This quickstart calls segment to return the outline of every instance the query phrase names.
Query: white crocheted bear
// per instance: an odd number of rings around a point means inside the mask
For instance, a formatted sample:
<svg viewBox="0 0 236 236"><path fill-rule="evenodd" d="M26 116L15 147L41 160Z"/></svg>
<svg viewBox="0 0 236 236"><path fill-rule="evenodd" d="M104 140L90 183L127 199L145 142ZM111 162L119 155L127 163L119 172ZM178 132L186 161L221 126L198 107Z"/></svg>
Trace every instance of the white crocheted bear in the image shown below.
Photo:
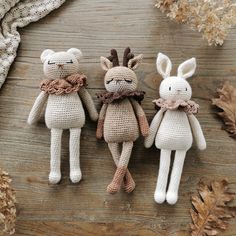
<svg viewBox="0 0 236 236"><path fill-rule="evenodd" d="M197 111L199 107L196 103L190 100L192 93L191 87L186 80L194 74L196 67L196 59L192 58L182 63L178 68L177 76L170 76L172 65L171 60L165 55L159 52L156 63L157 70L162 76L164 80L161 82L159 91L160 95L159 99L153 101L160 109L153 119L151 123L149 136L145 140L145 147L147 148L151 147L155 138L155 146L161 150L160 157L160 162L159 173L154 198L157 203L162 203L166 200L170 204L176 204L178 197L178 190L185 158L187 150L192 146L193 136L195 138L197 145L200 150L204 150L206 147L206 142L200 125L197 119L194 115ZM166 193L170 165L171 151L175 151L175 157L169 185L168 190Z"/></svg>
<svg viewBox="0 0 236 236"><path fill-rule="evenodd" d="M31 124L36 123L39 118L45 103L46 103L45 121L48 128L51 129L51 155L49 181L50 183L55 184L61 180L61 172L60 168L61 158L61 140L63 129L70 129L70 140L69 144L70 152L70 178L73 183L76 183L80 181L82 176L80 168L80 141L81 129L85 123L85 114L83 105L87 108L90 118L95 122L99 117L91 97L85 87L86 83L86 76L78 73L79 71L79 61L82 56L81 50L74 48L72 48L65 52L55 52L47 48L41 55L41 60L44 65L44 72L46 79L42 81L40 88L42 90L35 102L28 118L28 123Z"/></svg>

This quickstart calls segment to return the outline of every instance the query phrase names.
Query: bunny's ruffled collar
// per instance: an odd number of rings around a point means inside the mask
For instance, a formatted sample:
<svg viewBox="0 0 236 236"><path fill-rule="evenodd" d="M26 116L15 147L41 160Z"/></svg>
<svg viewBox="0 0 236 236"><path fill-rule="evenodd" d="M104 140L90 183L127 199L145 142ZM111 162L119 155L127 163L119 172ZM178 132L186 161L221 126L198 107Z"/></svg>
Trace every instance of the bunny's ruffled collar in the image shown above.
<svg viewBox="0 0 236 236"><path fill-rule="evenodd" d="M86 85L86 76L82 74L73 74L64 79L53 79L55 80L46 79L41 82L40 89L45 92L49 94L60 95L73 93L71 92L77 92L81 89L80 88Z"/></svg>
<svg viewBox="0 0 236 236"><path fill-rule="evenodd" d="M191 100L186 101L182 100L173 101L166 99L167 100L161 98L154 100L153 101L157 108L161 108L165 110L178 110L176 109L183 111L188 114L195 114L198 112L199 106L198 104Z"/></svg>
<svg viewBox="0 0 236 236"><path fill-rule="evenodd" d="M143 91L139 91L135 90L137 91L133 91L115 92L109 92L105 91L101 93L97 94L97 97L101 102L105 104L109 104L114 102L118 102L121 101L126 98L132 98L139 102L140 103L144 98L145 92Z"/></svg>

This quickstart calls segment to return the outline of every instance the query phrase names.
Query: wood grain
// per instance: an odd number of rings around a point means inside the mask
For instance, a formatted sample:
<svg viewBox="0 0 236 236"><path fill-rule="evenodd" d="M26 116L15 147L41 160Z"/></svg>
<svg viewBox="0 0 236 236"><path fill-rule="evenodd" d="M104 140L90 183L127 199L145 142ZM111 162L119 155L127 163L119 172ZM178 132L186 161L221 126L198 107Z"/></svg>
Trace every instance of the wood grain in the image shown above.
<svg viewBox="0 0 236 236"><path fill-rule="evenodd" d="M178 25L170 21L154 7L155 0L118 1L92 0L68 0L62 7L40 21L32 24L21 30L22 42L18 51L18 55L5 84L0 92L0 151L0 166L9 172L13 178L13 184L17 192L18 211L16 235L152 235L188 235L190 219L189 211L191 194L196 191L197 184L201 177L218 178L227 177L231 183L232 192L236 190L236 144L222 128L222 123L215 114L216 108L212 107L210 99L216 94L216 90L226 79L236 86L236 62L235 58L236 48L236 28L232 29L229 37L223 47L209 47L197 32L193 32L186 26ZM42 119L36 126L31 127L26 124L26 120L35 98L39 92L38 86L43 74L39 58L43 49L48 48L60 51L72 47L78 47L83 51L84 57L80 68L88 77L89 88L98 109L101 109L94 93L103 90L103 73L99 64L99 56L107 56L111 48L117 48L120 56L126 46L130 46L136 54L144 53L144 62L137 72L141 89L147 92L143 107L150 122L155 112L154 107L151 101L158 97L158 88L161 78L156 72L155 61L157 52L162 52L170 56L174 64L174 74L178 64L195 55L198 63L196 76L189 80L193 89L193 98L201 107L198 117L205 134L208 147L206 151L199 151L195 146L188 152L180 187L180 200L175 206L155 204L153 198L159 162L159 151L153 148L145 150L142 137L135 144L130 164L130 169L137 184L135 192L129 195L122 192L113 196L108 195L105 190L113 175L114 165L106 143L95 139L96 124L88 120L82 132L81 145L81 163L83 174L83 181L76 185L70 183L69 178L68 143L68 131L64 132L62 156L62 182L56 186L48 186L50 134ZM231 221L230 229L219 235L236 236L236 221Z"/></svg>

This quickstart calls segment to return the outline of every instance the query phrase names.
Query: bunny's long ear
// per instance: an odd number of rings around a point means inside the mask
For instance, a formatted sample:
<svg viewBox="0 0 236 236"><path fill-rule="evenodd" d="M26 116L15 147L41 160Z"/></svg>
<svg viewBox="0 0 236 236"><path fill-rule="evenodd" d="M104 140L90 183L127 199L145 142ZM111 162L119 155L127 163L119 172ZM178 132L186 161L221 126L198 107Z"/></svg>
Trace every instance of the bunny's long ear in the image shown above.
<svg viewBox="0 0 236 236"><path fill-rule="evenodd" d="M103 70L107 71L112 68L113 64L112 63L109 59L104 57L100 57L100 63Z"/></svg>
<svg viewBox="0 0 236 236"><path fill-rule="evenodd" d="M161 74L164 79L170 76L170 73L172 68L172 64L169 58L165 55L161 53L158 53L157 59L156 61L157 71Z"/></svg>
<svg viewBox="0 0 236 236"><path fill-rule="evenodd" d="M192 76L194 73L196 69L196 59L194 58L190 58L192 59L187 60L181 64L179 65L178 70L177 76L182 78L186 79Z"/></svg>

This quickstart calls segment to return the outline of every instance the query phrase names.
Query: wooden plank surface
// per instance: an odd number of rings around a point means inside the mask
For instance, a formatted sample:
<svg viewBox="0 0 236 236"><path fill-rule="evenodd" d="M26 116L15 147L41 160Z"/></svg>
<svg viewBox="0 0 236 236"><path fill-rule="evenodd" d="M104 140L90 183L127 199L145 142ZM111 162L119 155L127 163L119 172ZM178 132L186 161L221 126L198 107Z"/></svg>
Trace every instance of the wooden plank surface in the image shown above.
<svg viewBox="0 0 236 236"><path fill-rule="evenodd" d="M16 235L152 235L189 235L188 231L191 220L189 214L191 194L196 191L197 184L201 177L216 179L228 177L232 191L236 190L236 144L222 128L222 122L215 116L216 109L212 107L210 99L215 95L216 88L222 85L226 79L236 86L236 28L232 29L228 40L223 47L209 47L199 34L190 30L187 26L178 25L170 21L154 7L155 0L118 1L92 0L69 0L62 7L45 18L21 30L22 42L18 51L18 55L5 84L0 92L0 166L9 172L13 178L13 185L17 191L18 210ZM201 107L198 117L205 134L208 147L206 151L198 151L195 145L188 151L180 187L180 197L178 203L174 206L155 204L153 198L159 162L159 152L156 148L144 149L142 137L135 144L130 164L130 169L137 184L136 190L131 195L121 192L113 196L107 194L105 190L114 172L114 165L106 143L95 139L96 124L88 120L82 132L81 145L81 163L84 181L76 185L69 183L68 132L64 132L62 155L62 182L56 186L48 186L50 134L42 119L36 126L30 127L25 123L35 98L39 92L38 86L43 74L39 58L43 49L50 48L58 51L74 47L80 48L85 56L81 64L81 69L88 77L89 88L98 109L101 109L94 93L103 90L103 78L104 74L99 65L99 56L107 56L111 48L117 48L120 56L126 46L130 46L136 54L144 53L144 62L137 72L139 79L139 87L148 93L142 105L150 122L155 112L154 107L151 101L158 97L158 88L161 78L156 72L155 61L157 52L163 52L173 60L175 73L178 64L195 55L198 65L196 75L189 80L193 90L193 98ZM219 235L236 236L236 221L231 221L229 230Z"/></svg>

